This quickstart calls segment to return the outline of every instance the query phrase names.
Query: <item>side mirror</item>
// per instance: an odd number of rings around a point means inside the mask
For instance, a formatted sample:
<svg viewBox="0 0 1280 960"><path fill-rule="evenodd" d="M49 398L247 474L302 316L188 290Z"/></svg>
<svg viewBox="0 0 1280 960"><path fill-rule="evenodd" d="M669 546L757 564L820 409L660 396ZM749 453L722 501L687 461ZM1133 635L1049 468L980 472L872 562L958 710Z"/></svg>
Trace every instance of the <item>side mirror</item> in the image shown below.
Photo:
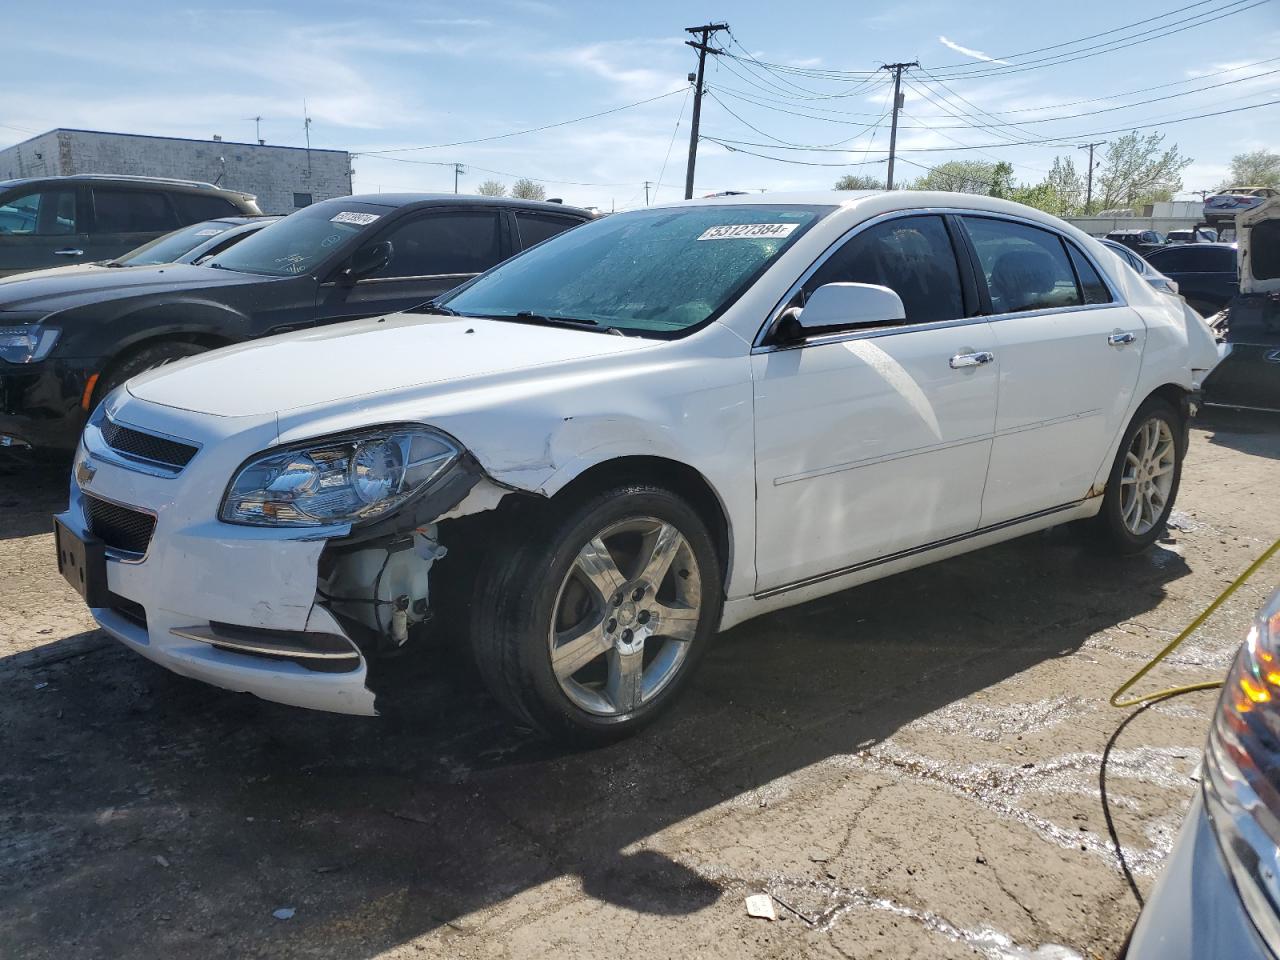
<svg viewBox="0 0 1280 960"><path fill-rule="evenodd" d="M393 252L391 241L383 241L378 243L362 247L353 254L346 268L342 270L340 275L345 282L353 282L375 272L390 262Z"/></svg>
<svg viewBox="0 0 1280 960"><path fill-rule="evenodd" d="M787 310L779 326L779 335L786 340L803 339L807 336L866 326L902 323L906 318L905 308L900 297L895 291L883 286L858 283L830 283L820 287L811 294L803 308Z"/></svg>

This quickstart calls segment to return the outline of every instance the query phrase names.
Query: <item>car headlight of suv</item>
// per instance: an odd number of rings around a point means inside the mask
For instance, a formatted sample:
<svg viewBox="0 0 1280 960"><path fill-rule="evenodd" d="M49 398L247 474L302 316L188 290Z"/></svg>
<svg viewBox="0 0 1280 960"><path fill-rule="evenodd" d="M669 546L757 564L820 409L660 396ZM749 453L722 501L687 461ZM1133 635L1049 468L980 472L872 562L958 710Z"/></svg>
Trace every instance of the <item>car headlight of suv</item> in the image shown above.
<svg viewBox="0 0 1280 960"><path fill-rule="evenodd" d="M1273 951L1280 951L1280 591L1275 592L1257 616L1230 671L1214 717L1205 756L1204 792L1206 809L1216 831L1220 847L1242 901L1257 930Z"/></svg>
<svg viewBox="0 0 1280 960"><path fill-rule="evenodd" d="M392 425L308 442L257 455L240 468L228 488L219 515L224 522L262 526L310 527L367 520L386 514L429 486L459 458L461 450L449 437L421 425Z"/></svg>
<svg viewBox="0 0 1280 960"><path fill-rule="evenodd" d="M46 327L38 324L8 325L0 326L0 359L11 363L22 364L37 362L47 357L56 344L60 334L59 329Z"/></svg>

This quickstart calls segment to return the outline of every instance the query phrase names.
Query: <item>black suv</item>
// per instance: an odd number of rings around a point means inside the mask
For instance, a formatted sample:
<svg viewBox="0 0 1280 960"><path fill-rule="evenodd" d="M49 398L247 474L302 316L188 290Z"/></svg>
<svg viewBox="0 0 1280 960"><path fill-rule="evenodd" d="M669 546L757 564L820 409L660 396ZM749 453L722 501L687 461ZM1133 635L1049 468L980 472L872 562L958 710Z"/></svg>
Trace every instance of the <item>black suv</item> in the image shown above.
<svg viewBox="0 0 1280 960"><path fill-rule="evenodd" d="M1142 255L1163 247L1166 243L1166 239L1158 231L1141 229L1121 229L1112 231L1106 235L1105 239L1119 243Z"/></svg>
<svg viewBox="0 0 1280 960"><path fill-rule="evenodd" d="M73 449L87 413L114 387L144 370L217 347L285 331L396 312L419 306L530 246L592 218L588 211L551 203L450 195L378 194L321 201L267 226L200 264L169 264L70 272L57 271L0 279L0 444Z"/></svg>
<svg viewBox="0 0 1280 960"><path fill-rule="evenodd" d="M0 276L66 264L108 260L179 227L224 216L261 215L254 196L198 182L145 177L94 175L78 175L0 181Z"/></svg>

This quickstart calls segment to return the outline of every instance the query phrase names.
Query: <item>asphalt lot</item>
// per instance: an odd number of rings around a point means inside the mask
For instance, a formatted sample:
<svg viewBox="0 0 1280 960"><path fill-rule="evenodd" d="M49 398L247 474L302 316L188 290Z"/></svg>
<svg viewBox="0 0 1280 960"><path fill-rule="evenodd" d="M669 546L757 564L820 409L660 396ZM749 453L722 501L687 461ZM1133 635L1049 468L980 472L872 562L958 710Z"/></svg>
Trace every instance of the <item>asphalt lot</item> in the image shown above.
<svg viewBox="0 0 1280 960"><path fill-rule="evenodd" d="M438 649L404 662L402 680L415 705L395 721L317 715L223 692L168 674L103 637L54 567L48 516L65 502L64 472L0 460L0 956L17 958L204 957L912 957L1061 958L1114 956L1171 845L1191 792L1214 693L1195 693L1144 710L1110 748L1104 787L1133 889L1111 842L1100 794L1100 760L1124 714L1106 705L1109 692L1189 621L1280 533L1280 419L1217 413L1198 422L1170 535L1156 549L1132 559L1096 558L1066 530L1052 530L763 618L721 636L678 710L635 740L599 751L569 753L525 736L498 716L462 657ZM1161 685L1221 677L1253 611L1280 578L1275 562L1225 606L1158 675ZM745 895L772 893L781 919L773 923L746 916Z"/></svg>

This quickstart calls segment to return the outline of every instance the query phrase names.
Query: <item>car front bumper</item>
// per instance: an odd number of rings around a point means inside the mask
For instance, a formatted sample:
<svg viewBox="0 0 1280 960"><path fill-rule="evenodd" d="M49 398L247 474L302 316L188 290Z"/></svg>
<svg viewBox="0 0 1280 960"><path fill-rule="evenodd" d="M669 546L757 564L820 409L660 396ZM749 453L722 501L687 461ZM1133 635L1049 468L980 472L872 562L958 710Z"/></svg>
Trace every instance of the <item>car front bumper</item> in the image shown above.
<svg viewBox="0 0 1280 960"><path fill-rule="evenodd" d="M318 561L328 539L348 533L349 527L281 530L225 524L216 517L226 484L244 458L271 445L276 439L275 418L193 418L182 410L132 402L123 387L104 402L108 412L124 410L116 421L141 430L190 439L201 448L177 477L143 469L116 456L91 422L73 464L68 510L59 519L81 537L92 531L86 510L88 497L155 516L154 529L141 557L108 552L106 582L112 605L90 609L102 628L134 651L179 674L232 690L295 706L356 715L375 715L374 695L367 687L366 659L329 610L316 602ZM273 640L310 634L345 639L352 646L340 672L309 667L295 658L240 653L216 642L191 638L238 629L254 631Z"/></svg>
<svg viewBox="0 0 1280 960"><path fill-rule="evenodd" d="M1262 940L1244 909L1218 847L1218 842L1204 808L1202 796L1198 791L1165 868L1151 893L1133 931L1125 960L1202 960L1206 958L1232 958L1236 960L1277 960L1275 955Z"/></svg>
<svg viewBox="0 0 1280 960"><path fill-rule="evenodd" d="M40 448L70 450L75 448L86 417L82 404L89 380L100 364L95 360L51 359L31 364L12 364L0 360L0 445L16 444Z"/></svg>

